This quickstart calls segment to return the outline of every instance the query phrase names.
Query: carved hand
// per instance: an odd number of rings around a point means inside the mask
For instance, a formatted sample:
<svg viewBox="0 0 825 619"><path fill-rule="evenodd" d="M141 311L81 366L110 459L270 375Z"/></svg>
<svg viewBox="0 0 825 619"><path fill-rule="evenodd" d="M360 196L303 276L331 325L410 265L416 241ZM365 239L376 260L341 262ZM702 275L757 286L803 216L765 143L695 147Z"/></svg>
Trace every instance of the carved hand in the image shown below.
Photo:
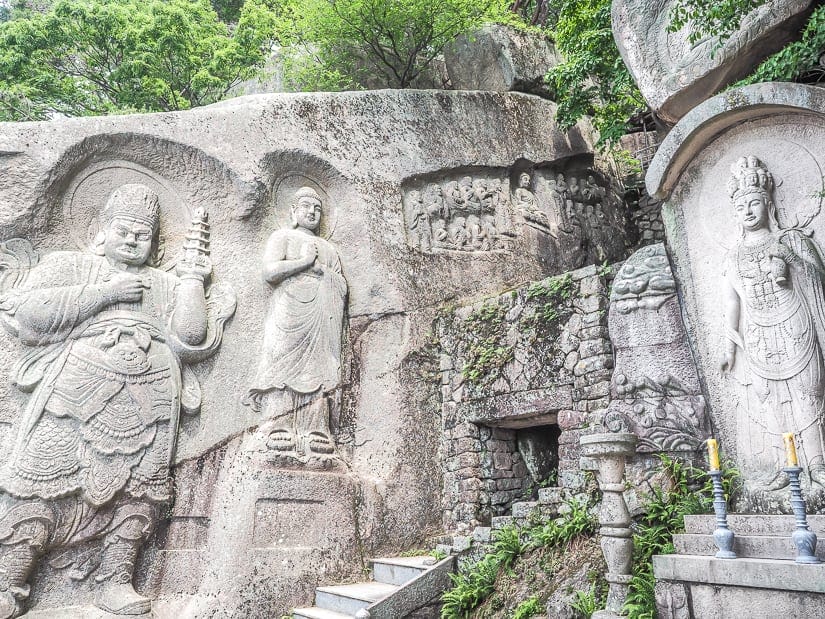
<svg viewBox="0 0 825 619"><path fill-rule="evenodd" d="M120 302L136 302L141 300L144 289L148 288L142 278L131 273L121 272L114 275L108 282L104 283L101 289L105 299L108 304Z"/></svg>
<svg viewBox="0 0 825 619"><path fill-rule="evenodd" d="M190 277L197 278L203 281L211 274L213 266L210 257L202 253L195 253L197 254L185 256L176 266L176 274L180 277L185 278Z"/></svg>
<svg viewBox="0 0 825 619"><path fill-rule="evenodd" d="M735 361L735 357L736 351L735 347L731 347L724 351L722 357L720 364L720 370L723 375L727 375L733 368Z"/></svg>
<svg viewBox="0 0 825 619"><path fill-rule="evenodd" d="M302 251L305 266L310 267L314 265L316 261L318 254L318 250L316 244L313 242L308 242L303 246Z"/></svg>

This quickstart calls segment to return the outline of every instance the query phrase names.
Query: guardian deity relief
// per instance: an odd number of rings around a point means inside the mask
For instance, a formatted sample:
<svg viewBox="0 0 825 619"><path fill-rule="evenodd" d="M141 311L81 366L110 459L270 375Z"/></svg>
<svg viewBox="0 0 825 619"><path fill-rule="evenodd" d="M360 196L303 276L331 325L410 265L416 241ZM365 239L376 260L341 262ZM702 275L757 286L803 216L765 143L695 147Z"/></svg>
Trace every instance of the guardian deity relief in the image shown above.
<svg viewBox="0 0 825 619"><path fill-rule="evenodd" d="M0 618L16 617L23 612L30 590L29 580L40 559L55 550L63 551L52 566L72 569L73 578L95 577L97 607L110 613L132 615L150 612L151 601L135 592L132 583L137 555L173 496L170 475L181 411L194 414L200 407L200 388L188 365L210 357L220 346L224 324L235 311L234 293L218 284L210 286L209 227L206 211L197 209L174 274L155 268L160 236L160 206L158 196L147 186L135 183L118 186L110 195L100 215L101 228L90 251L63 251L47 254L18 286L0 295L3 326L30 349L16 366L15 384L31 394L16 427L16 439L0 478ZM92 552L75 550L83 543L91 544Z"/></svg>

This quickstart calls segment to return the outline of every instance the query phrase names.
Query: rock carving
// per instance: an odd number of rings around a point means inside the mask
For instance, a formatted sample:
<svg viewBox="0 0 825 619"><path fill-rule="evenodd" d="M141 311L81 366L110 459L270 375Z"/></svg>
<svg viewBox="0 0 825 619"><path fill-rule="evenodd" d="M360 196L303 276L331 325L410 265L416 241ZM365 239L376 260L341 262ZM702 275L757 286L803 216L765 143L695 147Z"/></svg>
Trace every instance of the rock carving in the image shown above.
<svg viewBox="0 0 825 619"><path fill-rule="evenodd" d="M263 276L273 289L264 329L263 351L257 372L246 402L264 413L268 435L267 447L285 460L325 468L338 461L330 426L330 394L340 386L342 335L347 289L339 255L333 244L318 236L323 206L320 195L309 186L297 190L291 210L293 228L276 230L268 239L263 258ZM275 412L283 410L285 397L287 413Z"/></svg>
<svg viewBox="0 0 825 619"><path fill-rule="evenodd" d="M825 487L825 448L822 431L823 399L825 392L825 360L822 353L825 340L825 299L822 282L825 271L819 247L808 231L801 228L784 228L778 223L773 195L774 183L772 175L756 156L741 157L733 166L728 188L734 216L740 228L740 236L726 257L722 292L725 305L724 342L720 366L723 374L734 374L745 385L748 419L739 424L738 432L750 438L751 452L744 454L746 468L763 474L755 477L766 491L786 487L789 481L781 469L783 462L782 432L794 431L804 466L813 482Z"/></svg>
<svg viewBox="0 0 825 619"><path fill-rule="evenodd" d="M608 323L616 358L612 386L613 396L604 419L605 426L612 432L632 432L639 437L637 451L642 452L695 451L710 434L710 426L696 368L693 362L681 316L673 274L663 243L640 248L628 259L616 275L612 288Z"/></svg>
<svg viewBox="0 0 825 619"><path fill-rule="evenodd" d="M463 176L459 179L438 183L430 183L423 187L407 191L404 197L407 229L410 246L424 253L432 253L446 250L467 252L505 250L510 249L512 242L510 207L500 178Z"/></svg>
<svg viewBox="0 0 825 619"><path fill-rule="evenodd" d="M170 466L174 452L180 412L196 413L200 406L200 386L188 364L203 360L219 348L225 323L235 310L234 294L219 285L207 285L213 267L209 257L209 229L206 212L197 210L175 275L150 266L159 247L159 204L157 195L144 185L127 183L113 190L102 212L102 226L91 252L64 251L47 254L38 265L26 241L8 241L1 246L6 284L16 285L0 295L0 310L5 328L31 349L17 364L14 382L31 395L16 428L16 438L0 479L0 615L3 619L20 615L29 594L29 577L46 552L61 550L50 562L55 568L71 568L70 577L81 580L93 575L98 587L95 604L109 613L132 615L150 612L151 601L134 591L132 581L137 554L172 497ZM91 540L92 548L81 552L75 546Z"/></svg>

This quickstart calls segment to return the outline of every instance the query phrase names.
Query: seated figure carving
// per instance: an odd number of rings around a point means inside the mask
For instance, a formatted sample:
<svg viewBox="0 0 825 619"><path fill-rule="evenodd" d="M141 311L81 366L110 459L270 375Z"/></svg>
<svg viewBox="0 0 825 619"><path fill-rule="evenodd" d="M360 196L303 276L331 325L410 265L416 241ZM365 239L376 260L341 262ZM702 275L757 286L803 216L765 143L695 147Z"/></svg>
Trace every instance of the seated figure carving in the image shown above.
<svg viewBox="0 0 825 619"><path fill-rule="evenodd" d="M54 568L71 568L72 579L94 578L97 607L114 614L137 615L151 611L151 601L135 592L132 582L137 555L173 495L170 473L181 409L194 414L200 407L200 390L193 372L184 364L203 360L219 347L225 322L235 310L234 295L217 285L205 292L212 268L208 248L208 225L204 211L197 211L175 275L150 266L159 249L159 197L143 184L126 184L114 190L101 213L101 229L90 252L64 251L47 254L19 286L0 295L0 311L5 327L31 350L17 363L14 382L30 395L16 427L16 436L0 480L0 618L7 619L22 614L30 589L30 578L40 559L48 555Z"/></svg>
<svg viewBox="0 0 825 619"><path fill-rule="evenodd" d="M338 461L330 425L329 394L340 386L342 335L347 288L338 252L330 242L318 236L323 206L320 195L311 187L303 187L296 192L291 211L292 227L274 231L266 243L263 261L263 277L273 288L264 328L263 351L257 372L246 401L263 412L266 421L261 430L268 434L267 447L284 458L284 463L293 462L325 468Z"/></svg>

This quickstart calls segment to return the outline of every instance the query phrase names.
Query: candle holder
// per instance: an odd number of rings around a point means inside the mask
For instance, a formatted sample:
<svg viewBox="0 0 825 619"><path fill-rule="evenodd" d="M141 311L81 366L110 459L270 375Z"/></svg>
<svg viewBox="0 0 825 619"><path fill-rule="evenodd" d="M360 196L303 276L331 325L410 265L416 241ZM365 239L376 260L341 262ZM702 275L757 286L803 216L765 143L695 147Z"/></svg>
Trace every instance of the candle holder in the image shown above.
<svg viewBox="0 0 825 619"><path fill-rule="evenodd" d="M822 562L816 557L815 552L817 541L817 536L810 528L807 522L806 504L801 492L800 481L800 474L803 468L796 466L783 468L790 480L790 500L796 523L796 528L791 537L797 551L796 563L805 564L818 564Z"/></svg>
<svg viewBox="0 0 825 619"><path fill-rule="evenodd" d="M735 535L729 528L727 522L727 503L724 496L724 492L722 482L722 471L718 470L712 470L707 473L712 479L714 496L713 505L716 518L716 528L713 534L714 542L718 549L714 557L724 559L735 559L737 556L733 549Z"/></svg>

